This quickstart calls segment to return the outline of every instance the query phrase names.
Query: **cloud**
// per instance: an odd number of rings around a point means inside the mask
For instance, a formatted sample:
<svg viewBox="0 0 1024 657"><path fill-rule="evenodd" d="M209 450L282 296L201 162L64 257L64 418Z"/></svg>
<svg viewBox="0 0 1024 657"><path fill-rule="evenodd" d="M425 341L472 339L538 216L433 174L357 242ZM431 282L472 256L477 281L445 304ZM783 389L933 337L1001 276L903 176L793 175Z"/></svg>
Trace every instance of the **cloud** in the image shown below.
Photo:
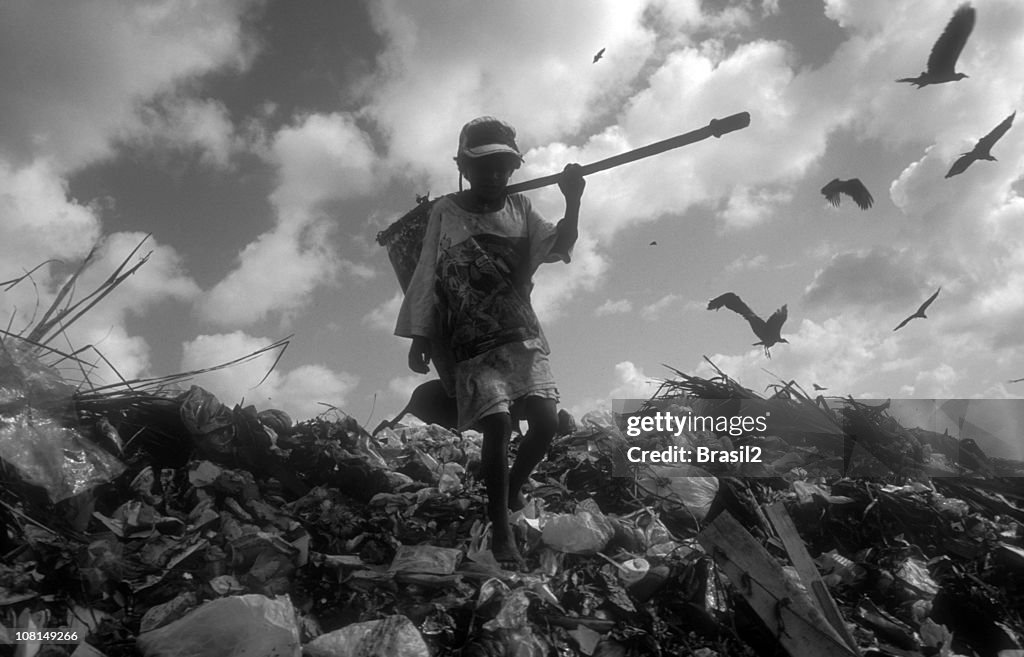
<svg viewBox="0 0 1024 657"><path fill-rule="evenodd" d="M279 169L279 184L269 197L277 211L277 222L274 228L247 244L238 255L236 267L211 289L197 307L198 314L203 320L219 326L251 325L273 313L287 318L307 305L316 287L336 284L339 272L344 271L363 280L373 274L366 267L339 257L330 238L336 229L323 209L326 202L360 197L373 189L376 157L367 137L349 115L336 113L328 115L309 115L277 132L270 148L270 157Z"/></svg>
<svg viewBox="0 0 1024 657"><path fill-rule="evenodd" d="M376 307L363 317L362 323L380 331L386 331L389 335L393 332L396 324L398 315L403 299L402 293L398 292L386 302Z"/></svg>
<svg viewBox="0 0 1024 657"><path fill-rule="evenodd" d="M215 394L224 404L232 405L243 402L256 405L258 409L278 408L287 412L298 421L311 418L327 409L321 403L335 406L343 410L348 402L348 397L358 384L359 378L345 372L337 372L320 365L303 365L283 372L282 362L268 374L278 352L268 352L250 361L196 376L192 382ZM207 368L251 354L271 344L272 340L252 336L240 331L223 334L201 335L183 344L182 371L190 371Z"/></svg>
<svg viewBox="0 0 1024 657"><path fill-rule="evenodd" d="M101 229L100 219L94 209L69 198L66 181L57 174L50 163L43 158L23 167L15 167L0 159L0 189L4 190L0 197L0 256L0 276L4 279L12 278L48 259L74 259L83 257L98 239ZM49 280L44 277L41 282L45 288Z"/></svg>
<svg viewBox="0 0 1024 657"><path fill-rule="evenodd" d="M627 299L622 299L614 300L608 299L594 310L595 316L602 316L616 314L627 314L632 312L632 303Z"/></svg>
<svg viewBox="0 0 1024 657"><path fill-rule="evenodd" d="M734 260L725 266L725 271L729 273L740 273L746 271L763 269L767 263L767 256L763 254L759 254L754 256L750 256L744 255Z"/></svg>
<svg viewBox="0 0 1024 657"><path fill-rule="evenodd" d="M655 321L659 319L664 312L678 301L681 297L675 294L669 294L663 296L656 301L641 308L640 313L640 317L647 321Z"/></svg>
<svg viewBox="0 0 1024 657"><path fill-rule="evenodd" d="M201 162L208 166L223 168L228 167L234 154L246 147L236 133L226 108L221 102L169 95L157 98L153 103L145 105L138 110L137 123L124 129L120 140L153 153L163 150L178 151L189 149L196 150L200 155Z"/></svg>
<svg viewBox="0 0 1024 657"><path fill-rule="evenodd" d="M161 0L129 4L112 0L100 0L84 3L39 2L16 0L4 4L0 30L0 88L18 91L0 96L0 150L18 167L40 156L51 161L57 171L67 172L111 153L111 137L133 122L136 103L171 88L181 80L226 67L243 68L254 52L242 33L241 16L255 3L241 0L199 4L178 0Z"/></svg>
<svg viewBox="0 0 1024 657"><path fill-rule="evenodd" d="M623 361L615 365L615 379L610 394L610 399L648 399L657 391L659 383L646 375L640 368L630 361Z"/></svg>
<svg viewBox="0 0 1024 657"><path fill-rule="evenodd" d="M920 295L921 290L930 283L921 279L919 257L906 249L897 249L882 245L852 252L836 253L823 269L817 271L811 283L805 289L803 301L810 307L827 307L832 311L854 306L874 308L883 307L892 310L904 306Z"/></svg>
<svg viewBox="0 0 1024 657"><path fill-rule="evenodd" d="M270 198L278 210L281 223L303 223L309 220L309 214L326 201L358 197L372 191L375 180L376 155L367 135L359 128L351 115L340 113L326 115L315 114L304 117L293 125L283 128L274 136L270 157L280 170L280 183Z"/></svg>

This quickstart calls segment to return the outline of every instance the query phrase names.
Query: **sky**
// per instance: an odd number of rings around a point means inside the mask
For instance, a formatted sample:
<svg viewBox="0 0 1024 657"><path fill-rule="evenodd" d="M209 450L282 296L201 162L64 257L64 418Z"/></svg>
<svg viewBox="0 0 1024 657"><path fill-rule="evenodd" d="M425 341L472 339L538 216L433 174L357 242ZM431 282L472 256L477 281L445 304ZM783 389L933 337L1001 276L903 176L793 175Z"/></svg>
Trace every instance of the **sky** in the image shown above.
<svg viewBox="0 0 1024 657"><path fill-rule="evenodd" d="M392 334L402 296L377 234L414 206L417 194L441 195L459 188L453 158L461 125L477 115L497 115L515 126L526 161L511 182L552 174L571 161L584 164L705 126L712 119L749 111L749 128L587 177L573 262L544 265L535 277L534 303L549 341L563 406L577 415L610 407L610 398L648 398L674 369L705 378L716 376L708 361L752 391L792 379L808 390L816 383L836 395L875 398L1020 398L1024 373L1024 127L1014 126L993 149L997 162L978 162L956 178L943 178L955 158L1024 103L1024 5L1016 0L976 0L977 23L956 67L970 78L918 89L894 80L917 75L958 3L929 0L714 0L564 0L560 2L233 0L211 3L180 0L4 0L0 9L0 282L33 275L0 294L0 320L15 334L36 322L66 278L94 246L98 256L75 284L79 298L106 278L145 237L146 265L60 336L61 349L86 347L88 380L70 368L67 377L92 386L208 368L292 336L271 374L272 355L194 379L226 403L283 409L300 421L335 407L370 427L401 409L413 387L429 378L407 368L408 341ZM709 298L732 290L764 317L786 303L789 318L769 361L739 314L707 311ZM864 212L846 198L834 209L818 190L835 177L861 179L876 199ZM541 214L556 222L565 208L558 190L550 187L528 193ZM927 317L891 330L941 286Z"/></svg>

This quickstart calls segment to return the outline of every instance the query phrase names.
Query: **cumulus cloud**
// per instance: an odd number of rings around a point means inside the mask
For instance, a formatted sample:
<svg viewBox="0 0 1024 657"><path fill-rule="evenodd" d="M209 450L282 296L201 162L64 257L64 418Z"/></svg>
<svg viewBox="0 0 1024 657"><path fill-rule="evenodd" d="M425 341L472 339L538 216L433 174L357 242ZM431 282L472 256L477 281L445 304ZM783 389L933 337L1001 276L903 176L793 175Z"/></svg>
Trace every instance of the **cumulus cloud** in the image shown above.
<svg viewBox="0 0 1024 657"><path fill-rule="evenodd" d="M212 392L225 404L232 405L239 403L254 404L260 409L272 407L286 411L297 420L309 419L326 410L326 404L345 409L350 394L358 384L358 377L344 372L337 372L320 365L303 365L284 371L280 363L271 371L277 351L266 353L246 362L196 376L192 382ZM183 344L182 371L192 371L207 368L249 355L266 347L274 341L249 335L240 330L233 333L201 335Z"/></svg>
<svg viewBox="0 0 1024 657"><path fill-rule="evenodd" d="M112 152L111 137L134 120L137 103L166 90L182 79L226 67L243 67L254 52L244 38L240 18L253 3L245 0L198 4L177 0L162 0L127 5L114 0L79 3L16 1L4 3L0 28L0 88L19 91L0 96L0 152L7 153L18 166L38 157L50 159L58 171L67 172Z"/></svg>
<svg viewBox="0 0 1024 657"><path fill-rule="evenodd" d="M403 295L399 292L394 295L386 302L376 307L362 318L363 323L375 329L388 332L390 334L394 330L403 299Z"/></svg>
<svg viewBox="0 0 1024 657"><path fill-rule="evenodd" d="M338 257L330 238L335 228L324 211L324 203L357 197L370 191L373 183L376 157L367 137L349 115L337 113L328 115L314 114L280 130L273 139L269 155L279 170L279 184L270 197L277 211L276 226L246 245L238 255L236 267L211 289L196 309L204 321L223 326L249 325L275 313L287 317L306 306L317 286L335 283L340 270L364 280L373 274L368 267Z"/></svg>
<svg viewBox="0 0 1024 657"><path fill-rule="evenodd" d="M235 128L223 103L213 100L204 100L173 95L165 95L142 107L137 112L136 123L125 128L121 134L121 140L136 147L158 152L164 150L175 152L189 149L199 152L200 161L208 166L224 168L230 165L232 156L246 147L242 138L235 134Z"/></svg>
<svg viewBox="0 0 1024 657"><path fill-rule="evenodd" d="M629 313L632 312L632 303L627 299L622 299L614 300L608 299L594 310L595 315L600 316Z"/></svg>
<svg viewBox="0 0 1024 657"><path fill-rule="evenodd" d="M662 314L669 308L677 303L681 297L676 294L669 294L663 296L654 302L641 308L640 313L641 318L647 321L655 321L661 318Z"/></svg>
<svg viewBox="0 0 1024 657"><path fill-rule="evenodd" d="M656 391L660 383L645 374L643 370L630 361L623 361L615 365L615 376L610 395L610 399L649 399Z"/></svg>

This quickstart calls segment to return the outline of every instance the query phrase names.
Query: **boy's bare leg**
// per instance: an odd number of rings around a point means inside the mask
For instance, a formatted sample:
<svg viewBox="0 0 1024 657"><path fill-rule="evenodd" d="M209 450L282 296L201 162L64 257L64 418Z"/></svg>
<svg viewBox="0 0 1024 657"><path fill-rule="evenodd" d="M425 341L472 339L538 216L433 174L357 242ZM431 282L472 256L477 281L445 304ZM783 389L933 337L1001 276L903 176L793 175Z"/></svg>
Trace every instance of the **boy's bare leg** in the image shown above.
<svg viewBox="0 0 1024 657"><path fill-rule="evenodd" d="M558 416L555 400L531 396L524 400L524 414L528 424L528 430L520 443L516 459L509 474L508 487L508 506L514 511L521 509L526 504L522 489L535 468L545 457L558 428Z"/></svg>
<svg viewBox="0 0 1024 657"><path fill-rule="evenodd" d="M514 540L510 525L508 504L509 478L507 449L511 433L511 416L507 413L496 413L483 418L478 422L483 435L481 454L481 469L487 494L487 514L492 526L492 551L496 560L505 568L519 569L525 565Z"/></svg>

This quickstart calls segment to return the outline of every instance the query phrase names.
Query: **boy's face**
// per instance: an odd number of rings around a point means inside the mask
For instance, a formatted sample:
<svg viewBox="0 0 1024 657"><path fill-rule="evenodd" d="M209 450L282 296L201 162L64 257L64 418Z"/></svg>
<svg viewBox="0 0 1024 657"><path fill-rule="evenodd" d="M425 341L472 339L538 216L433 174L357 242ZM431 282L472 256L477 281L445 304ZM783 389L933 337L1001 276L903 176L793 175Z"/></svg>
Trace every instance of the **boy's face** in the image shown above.
<svg viewBox="0 0 1024 657"><path fill-rule="evenodd" d="M463 173L469 182L472 190L481 200L491 202L499 200L504 196L508 181L516 166L514 158L507 155L496 154L469 160L465 163Z"/></svg>

